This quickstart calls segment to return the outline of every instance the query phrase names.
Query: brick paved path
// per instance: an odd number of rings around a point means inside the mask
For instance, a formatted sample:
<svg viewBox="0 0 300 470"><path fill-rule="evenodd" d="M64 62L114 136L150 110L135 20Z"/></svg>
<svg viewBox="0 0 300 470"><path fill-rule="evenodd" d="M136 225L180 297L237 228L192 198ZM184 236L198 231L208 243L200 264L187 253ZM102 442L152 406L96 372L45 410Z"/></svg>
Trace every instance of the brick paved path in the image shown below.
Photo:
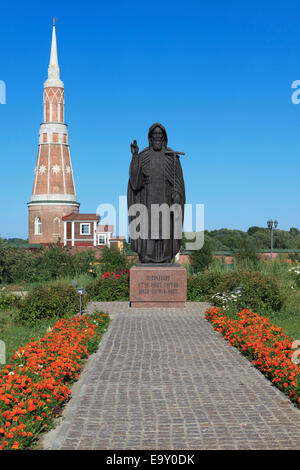
<svg viewBox="0 0 300 470"><path fill-rule="evenodd" d="M300 411L291 405L288 399L279 391L236 350L228 345L219 333L213 331L211 325L204 319L205 303L188 303L186 309L130 310L125 302L113 303L99 303L88 306L91 312L96 307L111 312L113 320L85 376L79 392L71 401L66 418L57 430L52 442L43 448L62 449L290 449L300 449Z"/></svg>

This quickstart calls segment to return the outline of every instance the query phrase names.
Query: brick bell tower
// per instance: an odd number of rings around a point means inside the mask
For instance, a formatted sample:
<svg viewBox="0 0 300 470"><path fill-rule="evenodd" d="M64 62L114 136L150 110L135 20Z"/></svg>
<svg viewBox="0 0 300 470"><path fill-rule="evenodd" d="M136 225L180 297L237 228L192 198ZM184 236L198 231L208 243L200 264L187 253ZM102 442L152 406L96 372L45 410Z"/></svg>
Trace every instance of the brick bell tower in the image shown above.
<svg viewBox="0 0 300 470"><path fill-rule="evenodd" d="M43 122L40 126L38 153L31 199L28 204L29 214L29 243L55 243L60 237L62 245L64 241L64 225L62 221L62 217L73 212L78 213L80 204L76 201L76 197L73 173L69 148L68 133L67 126L64 122L64 85L60 78L60 71L58 63L55 23L55 18L53 24L51 52L47 79L44 84L43 106L44 110Z"/></svg>

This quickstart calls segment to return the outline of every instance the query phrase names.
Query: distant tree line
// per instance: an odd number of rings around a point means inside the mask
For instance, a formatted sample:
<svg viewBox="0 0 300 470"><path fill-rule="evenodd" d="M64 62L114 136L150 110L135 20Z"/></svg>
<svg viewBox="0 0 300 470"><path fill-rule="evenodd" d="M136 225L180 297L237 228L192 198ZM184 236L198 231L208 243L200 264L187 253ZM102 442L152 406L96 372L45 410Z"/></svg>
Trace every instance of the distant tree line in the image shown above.
<svg viewBox="0 0 300 470"><path fill-rule="evenodd" d="M223 228L222 229L209 231L205 230L205 243L208 243L213 251L227 251L238 250L246 247L244 246L252 247L256 250L262 249L266 250L270 249L270 229L256 226L252 226L246 231L238 230L234 230ZM273 236L273 249L300 249L300 232L296 227L291 227L289 231L276 229ZM185 247L186 241L184 236L183 239L183 250Z"/></svg>
<svg viewBox="0 0 300 470"><path fill-rule="evenodd" d="M16 247L20 246L24 246L28 245L28 240L23 239L19 238L10 238L6 239L3 239L4 242L8 243L8 244Z"/></svg>
<svg viewBox="0 0 300 470"><path fill-rule="evenodd" d="M227 251L238 250L242 247L248 246L252 246L257 250L262 249L266 250L270 249L270 229L256 226L251 226L247 231L227 229L225 228L209 231L205 229L205 242L210 244L212 251ZM274 230L273 243L274 249L300 249L300 230L292 226L288 231L278 229ZM25 247L28 242L29 241L18 238L12 238L8 239L4 239L3 241L15 247L21 246ZM125 241L125 252L130 251L130 245ZM185 248L186 240L183 235L183 249Z"/></svg>

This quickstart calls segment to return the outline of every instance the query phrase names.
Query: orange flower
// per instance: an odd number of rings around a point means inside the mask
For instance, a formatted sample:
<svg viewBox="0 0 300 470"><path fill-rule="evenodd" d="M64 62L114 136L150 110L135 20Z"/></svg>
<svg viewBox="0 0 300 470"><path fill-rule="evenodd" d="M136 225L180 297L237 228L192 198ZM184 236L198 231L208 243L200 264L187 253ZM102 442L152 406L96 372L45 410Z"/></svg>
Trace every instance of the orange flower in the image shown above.
<svg viewBox="0 0 300 470"><path fill-rule="evenodd" d="M211 322L213 328L223 335L230 345L234 345L251 360L252 364L259 368L269 379L289 396L292 401L300 404L299 392L300 372L300 367L292 362L292 356L294 351L291 348L293 340L284 334L282 328L272 325L269 319L263 317L246 309L236 313L236 317L227 317L223 310L215 307L206 311L205 318Z"/></svg>
<svg viewBox="0 0 300 470"><path fill-rule="evenodd" d="M46 333L40 341L32 339L26 346L19 349L12 358L10 364L0 371L0 421L6 424L0 428L0 449L14 449L27 447L31 445L32 438L36 438L40 432L42 419L50 420L54 409L58 404L68 400L71 392L67 384L73 374L78 379L78 373L82 365L82 359L88 356L88 343L103 331L103 327L108 323L109 319L108 315L104 313L99 313L91 316L76 317L69 320L64 319L57 322L51 331ZM12 441L16 432L19 437L19 441ZM19 421L24 419L26 425L22 422L18 425ZM44 422L43 428L49 426ZM11 427L12 421L16 426Z"/></svg>

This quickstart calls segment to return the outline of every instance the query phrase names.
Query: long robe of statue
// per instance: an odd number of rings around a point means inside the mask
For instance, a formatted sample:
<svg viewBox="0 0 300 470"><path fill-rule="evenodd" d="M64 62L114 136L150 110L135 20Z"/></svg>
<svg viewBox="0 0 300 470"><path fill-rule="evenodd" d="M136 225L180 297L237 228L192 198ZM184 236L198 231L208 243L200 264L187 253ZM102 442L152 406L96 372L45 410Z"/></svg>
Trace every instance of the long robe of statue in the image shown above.
<svg viewBox="0 0 300 470"><path fill-rule="evenodd" d="M178 154L167 146L168 140L165 128L160 123L155 123L150 127L148 135L149 146L140 153L136 141L131 145L132 158L129 171L129 178L127 198L128 202L128 210L134 204L143 204L147 209L147 220L144 227L140 227L141 233L145 234L145 227L148 236L139 238L130 238L131 248L137 252L142 263L170 263L179 251L181 244L181 232L183 220L185 199L185 188L182 170ZM169 207L178 206L180 214L171 210L169 214L170 236L165 238L163 225L167 221L160 218L157 236L153 237L154 218L151 212L151 206L165 204ZM134 215L129 216L129 224L134 220ZM180 224L180 235L178 235L178 220Z"/></svg>

